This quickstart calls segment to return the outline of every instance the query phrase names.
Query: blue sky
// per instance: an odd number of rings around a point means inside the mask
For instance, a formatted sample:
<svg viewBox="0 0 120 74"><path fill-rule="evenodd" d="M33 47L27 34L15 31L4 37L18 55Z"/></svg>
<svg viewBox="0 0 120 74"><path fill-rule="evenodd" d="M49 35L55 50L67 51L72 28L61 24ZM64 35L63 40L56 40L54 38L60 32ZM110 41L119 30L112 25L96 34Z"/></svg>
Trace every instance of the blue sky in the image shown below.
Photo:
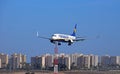
<svg viewBox="0 0 120 74"><path fill-rule="evenodd" d="M73 30L74 25L78 23L77 30L77 34L78 36L82 36L87 38L87 40L83 42L77 42L75 43L71 46L67 46L67 44L62 44L59 48L59 53L69 53L67 54L76 53L92 54L103 55L107 54L112 55L120 55L120 5L120 1L118 0L59 0L61 1L55 0L0 0L0 53L12 54L13 53L21 53L26 54L28 58L29 57L39 55L46 53L54 53L54 45L52 44L47 40L42 39L38 39L36 36L36 32L39 31L40 35L47 37L50 37L52 34L57 33L62 33L71 34ZM94 38L98 35L101 37L98 39Z"/></svg>

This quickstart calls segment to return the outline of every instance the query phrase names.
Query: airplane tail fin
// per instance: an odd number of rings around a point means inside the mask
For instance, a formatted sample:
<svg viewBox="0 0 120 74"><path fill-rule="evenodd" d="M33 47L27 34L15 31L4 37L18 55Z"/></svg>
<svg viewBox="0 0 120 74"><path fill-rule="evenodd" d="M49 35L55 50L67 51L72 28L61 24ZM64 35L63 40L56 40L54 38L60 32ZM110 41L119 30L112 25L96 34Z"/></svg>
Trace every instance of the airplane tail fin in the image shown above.
<svg viewBox="0 0 120 74"><path fill-rule="evenodd" d="M72 34L70 35L75 36L76 36L76 32L77 24L75 24L75 26Z"/></svg>

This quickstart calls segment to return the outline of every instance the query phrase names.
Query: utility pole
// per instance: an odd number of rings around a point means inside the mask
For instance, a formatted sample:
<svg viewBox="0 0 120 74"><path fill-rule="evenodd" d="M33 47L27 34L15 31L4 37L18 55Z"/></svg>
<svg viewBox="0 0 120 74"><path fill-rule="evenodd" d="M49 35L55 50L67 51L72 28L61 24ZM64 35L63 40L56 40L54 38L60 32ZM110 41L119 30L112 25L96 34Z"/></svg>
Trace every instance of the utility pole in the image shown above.
<svg viewBox="0 0 120 74"><path fill-rule="evenodd" d="M55 53L54 58L54 74L58 74L58 42L55 42L54 55Z"/></svg>

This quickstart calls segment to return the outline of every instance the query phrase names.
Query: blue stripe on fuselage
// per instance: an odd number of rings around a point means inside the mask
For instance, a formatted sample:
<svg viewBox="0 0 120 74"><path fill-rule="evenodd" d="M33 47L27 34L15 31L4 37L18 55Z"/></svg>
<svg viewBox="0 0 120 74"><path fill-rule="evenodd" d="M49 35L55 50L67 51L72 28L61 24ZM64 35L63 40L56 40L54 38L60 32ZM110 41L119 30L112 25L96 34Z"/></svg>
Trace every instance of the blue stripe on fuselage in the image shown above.
<svg viewBox="0 0 120 74"><path fill-rule="evenodd" d="M59 35L60 38L70 38L67 36L63 35Z"/></svg>

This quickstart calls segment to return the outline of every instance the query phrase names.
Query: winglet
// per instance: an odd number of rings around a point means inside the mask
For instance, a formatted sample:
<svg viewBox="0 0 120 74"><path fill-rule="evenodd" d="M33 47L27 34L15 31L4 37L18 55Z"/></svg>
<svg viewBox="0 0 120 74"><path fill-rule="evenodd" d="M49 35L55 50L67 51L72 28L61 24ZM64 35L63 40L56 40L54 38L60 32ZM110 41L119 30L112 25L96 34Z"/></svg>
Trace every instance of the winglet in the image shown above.
<svg viewBox="0 0 120 74"><path fill-rule="evenodd" d="M75 24L75 26L72 34L70 35L75 36L76 36L76 32L77 24Z"/></svg>
<svg viewBox="0 0 120 74"><path fill-rule="evenodd" d="M37 37L39 37L39 33L37 31Z"/></svg>

